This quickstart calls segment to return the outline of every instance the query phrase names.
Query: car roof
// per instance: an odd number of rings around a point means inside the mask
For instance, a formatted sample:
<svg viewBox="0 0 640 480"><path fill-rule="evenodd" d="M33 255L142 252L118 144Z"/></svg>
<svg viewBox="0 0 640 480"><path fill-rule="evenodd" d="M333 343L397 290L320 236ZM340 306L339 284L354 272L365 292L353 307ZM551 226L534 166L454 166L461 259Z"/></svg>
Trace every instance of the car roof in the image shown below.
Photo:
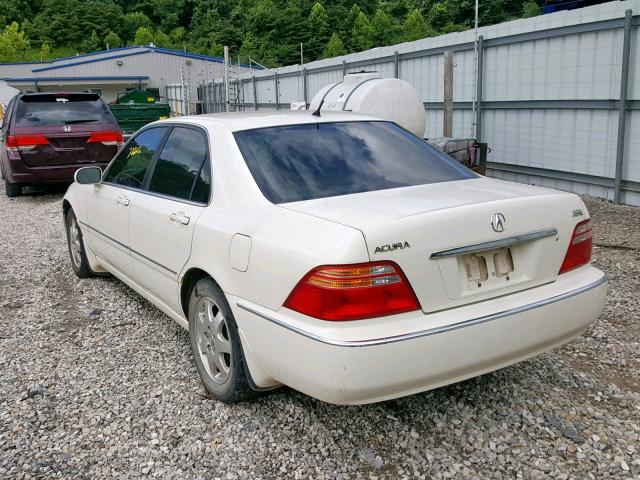
<svg viewBox="0 0 640 480"><path fill-rule="evenodd" d="M183 122L205 126L213 124L223 125L232 131L237 131L278 126L336 122L381 120L376 117L348 112L321 112L321 116L313 116L310 111L288 111L255 112L232 112L176 117L170 118L170 122Z"/></svg>

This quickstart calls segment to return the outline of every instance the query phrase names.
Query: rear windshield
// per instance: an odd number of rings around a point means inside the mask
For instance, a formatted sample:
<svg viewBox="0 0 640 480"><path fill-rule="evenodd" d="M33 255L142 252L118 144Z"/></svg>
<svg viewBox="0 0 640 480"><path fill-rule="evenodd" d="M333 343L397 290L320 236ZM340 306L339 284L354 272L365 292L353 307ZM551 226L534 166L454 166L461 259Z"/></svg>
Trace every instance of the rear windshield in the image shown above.
<svg viewBox="0 0 640 480"><path fill-rule="evenodd" d="M16 126L24 127L100 123L114 123L115 121L104 101L96 94L48 94L44 95L28 95L21 98L18 103L16 113Z"/></svg>
<svg viewBox="0 0 640 480"><path fill-rule="evenodd" d="M267 199L274 203L285 203L378 190L474 178L476 175L424 141L391 122L374 121L324 123L274 127L237 132L233 135L257 184Z"/></svg>

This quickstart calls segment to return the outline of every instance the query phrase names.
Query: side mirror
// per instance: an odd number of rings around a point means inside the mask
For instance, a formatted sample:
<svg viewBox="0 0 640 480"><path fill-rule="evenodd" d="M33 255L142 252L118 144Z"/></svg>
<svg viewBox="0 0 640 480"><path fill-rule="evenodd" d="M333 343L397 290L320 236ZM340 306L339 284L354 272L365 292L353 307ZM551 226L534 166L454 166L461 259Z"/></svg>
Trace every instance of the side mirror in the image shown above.
<svg viewBox="0 0 640 480"><path fill-rule="evenodd" d="M76 171L74 177L75 181L80 184L96 184L100 183L102 175L102 168L90 166L81 168Z"/></svg>

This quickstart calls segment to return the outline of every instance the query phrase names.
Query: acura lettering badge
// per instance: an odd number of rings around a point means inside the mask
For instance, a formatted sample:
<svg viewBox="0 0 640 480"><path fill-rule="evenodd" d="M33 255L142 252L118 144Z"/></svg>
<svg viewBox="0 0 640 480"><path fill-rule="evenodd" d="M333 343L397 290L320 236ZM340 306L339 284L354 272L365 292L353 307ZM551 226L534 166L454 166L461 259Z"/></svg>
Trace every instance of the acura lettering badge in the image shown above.
<svg viewBox="0 0 640 480"><path fill-rule="evenodd" d="M63 127L63 131L66 132L71 132L71 127L67 125L66 125L64 126Z"/></svg>
<svg viewBox="0 0 640 480"><path fill-rule="evenodd" d="M491 219L491 223L492 229L496 232L500 233L504 231L506 227L506 220L503 214L501 213L494 213Z"/></svg>

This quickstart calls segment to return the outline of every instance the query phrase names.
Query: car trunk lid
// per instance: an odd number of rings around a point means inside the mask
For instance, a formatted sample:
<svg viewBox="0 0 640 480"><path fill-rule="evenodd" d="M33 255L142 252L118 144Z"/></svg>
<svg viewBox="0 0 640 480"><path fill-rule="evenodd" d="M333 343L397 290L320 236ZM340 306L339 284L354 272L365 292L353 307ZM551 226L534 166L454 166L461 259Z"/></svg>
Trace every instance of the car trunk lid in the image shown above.
<svg viewBox="0 0 640 480"><path fill-rule="evenodd" d="M92 134L96 132L115 131L112 125L93 124L91 125L61 125L32 128L28 127L14 128L13 137L19 140L18 149L20 156L27 166L32 167L55 166L94 163L104 163L110 161L117 151L118 145L113 142L90 141Z"/></svg>
<svg viewBox="0 0 640 480"><path fill-rule="evenodd" d="M426 312L446 309L511 293L554 281L566 252L575 224L586 217L586 210L578 196L545 189L484 178L473 179L370 192L284 204L282 207L361 229L365 238L370 260L393 260L402 268ZM503 226L492 228L498 214Z"/></svg>

